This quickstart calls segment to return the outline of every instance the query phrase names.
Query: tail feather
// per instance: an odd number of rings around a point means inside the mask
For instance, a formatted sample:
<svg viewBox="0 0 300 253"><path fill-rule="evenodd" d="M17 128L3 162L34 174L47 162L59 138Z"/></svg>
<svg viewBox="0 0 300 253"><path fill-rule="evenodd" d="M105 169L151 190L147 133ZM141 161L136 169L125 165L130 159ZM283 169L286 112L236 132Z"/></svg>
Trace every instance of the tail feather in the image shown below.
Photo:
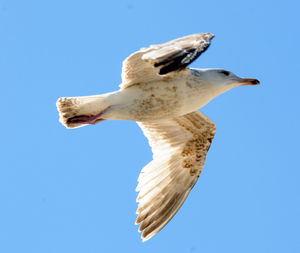
<svg viewBox="0 0 300 253"><path fill-rule="evenodd" d="M65 127L70 128L76 128L84 126L88 124L94 124L101 121L100 115L105 109L109 107L106 94L102 95L91 96L79 97L65 97L59 98L56 104L60 116L59 120Z"/></svg>

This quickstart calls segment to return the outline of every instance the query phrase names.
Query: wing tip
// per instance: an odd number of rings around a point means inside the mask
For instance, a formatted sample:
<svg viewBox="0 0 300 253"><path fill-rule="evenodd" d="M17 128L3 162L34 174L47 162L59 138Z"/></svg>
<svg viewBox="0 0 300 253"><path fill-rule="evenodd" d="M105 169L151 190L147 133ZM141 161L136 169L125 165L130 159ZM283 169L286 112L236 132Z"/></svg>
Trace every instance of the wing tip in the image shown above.
<svg viewBox="0 0 300 253"><path fill-rule="evenodd" d="M212 39L216 36L215 35L214 33L206 33L210 39Z"/></svg>
<svg viewBox="0 0 300 253"><path fill-rule="evenodd" d="M141 238L143 243L149 240L152 236L146 237L145 238L142 234Z"/></svg>
<svg viewBox="0 0 300 253"><path fill-rule="evenodd" d="M210 40L214 38L215 36L215 34L213 33L208 32L204 33L199 33L199 35L204 36L208 39Z"/></svg>

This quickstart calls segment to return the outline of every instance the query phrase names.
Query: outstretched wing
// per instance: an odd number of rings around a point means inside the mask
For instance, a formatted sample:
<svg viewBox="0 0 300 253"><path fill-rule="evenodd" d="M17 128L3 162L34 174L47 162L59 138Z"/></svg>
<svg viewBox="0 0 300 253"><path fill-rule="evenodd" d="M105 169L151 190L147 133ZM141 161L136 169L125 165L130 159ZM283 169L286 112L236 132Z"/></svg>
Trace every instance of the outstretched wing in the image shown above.
<svg viewBox="0 0 300 253"><path fill-rule="evenodd" d="M137 211L138 216L136 221L136 225L141 223L139 231L143 231L142 238L144 241L149 239L157 233L169 222L179 209L187 197L197 180L204 166L207 152L214 137L215 131L215 124L199 111L195 111L186 115L167 120L152 122L146 122L138 123L148 140L153 152L153 160L143 168L139 177L137 189L139 193L137 200L139 203Z"/></svg>
<svg viewBox="0 0 300 253"><path fill-rule="evenodd" d="M158 79L161 79L163 74L164 75L183 69L203 53L209 46L211 39L215 36L211 33L201 33L187 36L157 45L153 45L148 48L141 49L141 50L132 54L123 62L122 75L122 81L121 88L125 88L133 84L141 82L147 82Z"/></svg>

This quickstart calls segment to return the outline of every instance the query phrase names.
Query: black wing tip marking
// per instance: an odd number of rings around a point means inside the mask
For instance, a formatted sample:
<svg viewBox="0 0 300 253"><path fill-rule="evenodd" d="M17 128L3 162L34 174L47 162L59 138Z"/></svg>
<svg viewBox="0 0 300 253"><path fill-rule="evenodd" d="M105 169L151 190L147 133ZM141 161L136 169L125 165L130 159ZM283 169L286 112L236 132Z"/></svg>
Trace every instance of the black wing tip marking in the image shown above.
<svg viewBox="0 0 300 253"><path fill-rule="evenodd" d="M164 59L155 63L153 67L158 67L162 66L159 72L160 75L164 75L170 73L170 72L179 70L183 69L198 58L199 56L207 50L210 45L210 40L214 38L215 35L211 33L204 33L200 34L196 34L193 36L201 36L198 40L200 39L199 45L196 47L192 47L178 51Z"/></svg>
<svg viewBox="0 0 300 253"><path fill-rule="evenodd" d="M168 65L162 67L159 72L160 75L164 75L168 73L173 71L177 71L183 69L188 66L188 65L199 57L208 47L208 45L206 48L200 51L196 48L188 51L189 52L184 52L187 50L182 51L182 54L178 56L176 56L172 59L169 60L169 64L166 64ZM160 66L164 64L162 64L157 65ZM156 65L153 66L157 67Z"/></svg>

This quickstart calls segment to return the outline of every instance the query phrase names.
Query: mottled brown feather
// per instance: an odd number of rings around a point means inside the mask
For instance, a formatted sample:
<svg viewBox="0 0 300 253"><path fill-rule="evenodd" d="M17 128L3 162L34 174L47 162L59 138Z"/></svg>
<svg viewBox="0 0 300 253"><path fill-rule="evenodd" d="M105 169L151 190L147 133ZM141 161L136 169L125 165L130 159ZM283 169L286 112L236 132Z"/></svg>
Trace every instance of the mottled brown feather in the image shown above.
<svg viewBox="0 0 300 253"><path fill-rule="evenodd" d="M142 236L143 240L148 240L165 226L176 213L183 203L196 182L204 166L207 152L210 146L216 130L214 123L199 111L196 111L173 119L151 122L144 122L138 123L147 137L152 148L154 160L143 169L138 179L139 183L137 188L140 192L137 198L139 205L137 211L138 216L135 223L140 225L139 231L143 231Z"/></svg>

